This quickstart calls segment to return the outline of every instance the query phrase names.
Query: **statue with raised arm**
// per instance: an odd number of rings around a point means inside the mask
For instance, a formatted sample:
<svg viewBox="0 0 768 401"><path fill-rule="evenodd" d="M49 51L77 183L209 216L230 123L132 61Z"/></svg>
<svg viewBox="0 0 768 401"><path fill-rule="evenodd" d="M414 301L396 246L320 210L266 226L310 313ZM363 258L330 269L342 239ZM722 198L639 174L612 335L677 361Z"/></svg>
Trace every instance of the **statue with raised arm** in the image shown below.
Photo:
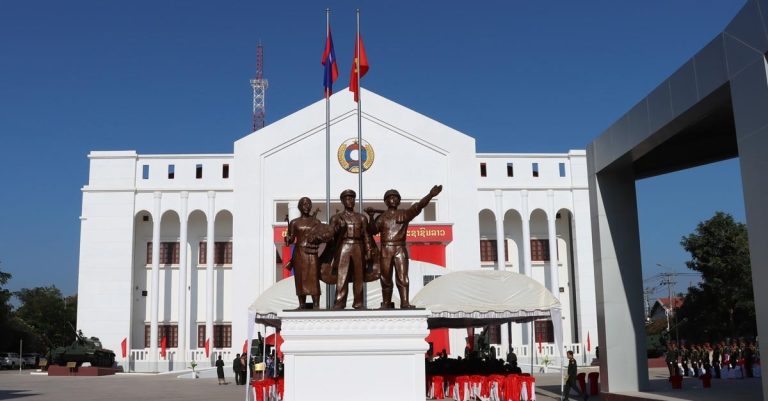
<svg viewBox="0 0 768 401"><path fill-rule="evenodd" d="M295 286L299 304L299 309L306 309L307 295L311 296L313 304L312 309L319 309L320 305L319 265L318 256L318 244L310 241L310 232L321 223L315 216L317 212L311 215L312 205L311 199L303 196L297 204L301 215L289 222L287 234L284 238L286 246L295 245L290 263L294 271Z"/></svg>
<svg viewBox="0 0 768 401"><path fill-rule="evenodd" d="M374 248L371 237L368 233L368 218L363 214L354 212L356 194L353 190L347 189L342 192L340 197L344 210L331 217L329 224L331 230L334 234L335 250L332 264L336 275L336 288L337 294L333 309L342 309L346 308L349 281L353 281L353 308L360 310L363 306L363 283L365 279L366 267L374 254Z"/></svg>
<svg viewBox="0 0 768 401"><path fill-rule="evenodd" d="M408 273L409 259L406 244L406 236L409 223L427 206L433 197L438 195L442 190L442 185L435 185L425 197L407 209L403 210L398 209L401 199L400 193L392 188L384 193L384 201L387 207L385 211L366 208L366 212L372 221L368 228L371 235L380 234L380 276L383 300L381 305L381 309L390 309L395 306L391 301L393 286L393 266L395 274L396 283L400 297L400 307L404 309L413 308L409 301L409 282ZM378 217L373 218L376 213L380 213Z"/></svg>

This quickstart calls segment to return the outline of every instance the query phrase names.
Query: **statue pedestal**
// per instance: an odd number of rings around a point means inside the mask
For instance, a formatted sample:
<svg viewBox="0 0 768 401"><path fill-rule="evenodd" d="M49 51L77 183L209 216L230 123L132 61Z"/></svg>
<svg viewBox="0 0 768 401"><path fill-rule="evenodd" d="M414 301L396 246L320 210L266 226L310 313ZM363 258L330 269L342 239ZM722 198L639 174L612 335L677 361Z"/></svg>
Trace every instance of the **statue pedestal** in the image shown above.
<svg viewBox="0 0 768 401"><path fill-rule="evenodd" d="M424 338L428 335L427 324L428 311L421 309L411 310L391 310L295 311L284 311L278 314L282 320L281 334L284 340L281 350L284 355L285 378L284 401L307 401L311 400L422 401L426 398L425 375L425 353L429 347Z"/></svg>

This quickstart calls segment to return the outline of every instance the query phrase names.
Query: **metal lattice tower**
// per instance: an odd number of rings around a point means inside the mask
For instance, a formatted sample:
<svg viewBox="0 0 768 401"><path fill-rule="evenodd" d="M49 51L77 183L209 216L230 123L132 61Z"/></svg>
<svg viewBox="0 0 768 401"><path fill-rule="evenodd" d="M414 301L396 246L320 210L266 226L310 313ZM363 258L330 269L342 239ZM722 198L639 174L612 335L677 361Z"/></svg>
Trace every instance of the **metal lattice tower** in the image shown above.
<svg viewBox="0 0 768 401"><path fill-rule="evenodd" d="M250 80L253 92L252 128L252 132L264 127L265 126L265 93L268 86L268 81L263 78L263 47L260 42L257 48L256 77Z"/></svg>

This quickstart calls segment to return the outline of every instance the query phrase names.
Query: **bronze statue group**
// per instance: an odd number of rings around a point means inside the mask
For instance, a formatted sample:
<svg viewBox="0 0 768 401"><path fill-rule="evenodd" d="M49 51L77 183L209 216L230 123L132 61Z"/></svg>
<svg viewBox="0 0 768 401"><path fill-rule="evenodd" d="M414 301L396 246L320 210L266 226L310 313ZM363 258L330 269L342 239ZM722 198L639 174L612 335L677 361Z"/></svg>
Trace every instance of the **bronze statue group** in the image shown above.
<svg viewBox="0 0 768 401"><path fill-rule="evenodd" d="M402 197L397 190L387 190L383 198L387 210L367 208L365 214L355 212L356 193L348 188L339 195L344 210L332 216L327 225L319 221L312 212L312 201L306 197L301 198L298 205L301 215L289 222L287 233L284 239L286 245L295 245L290 263L294 272L296 291L300 309L320 308L320 281L336 285L336 297L332 309L344 309L347 303L348 285L352 281L353 309L363 309L363 283L377 280L381 281L383 299L380 309L391 309L395 307L391 299L395 284L400 295L400 309L414 308L409 302L408 259L406 240L408 225L442 190L442 186L436 184L426 196L406 209L398 209ZM380 249L373 239L375 234L380 234ZM312 300L311 307L307 303L308 295ZM320 252L321 244L325 244L324 251Z"/></svg>
<svg viewBox="0 0 768 401"><path fill-rule="evenodd" d="M708 343L687 345L683 343L679 346L673 342L668 343L665 359L670 376L685 376L700 377L708 374L711 378L720 378L727 379L761 377L761 370L759 350L755 342L740 341L734 340L728 341L721 341L712 345Z"/></svg>

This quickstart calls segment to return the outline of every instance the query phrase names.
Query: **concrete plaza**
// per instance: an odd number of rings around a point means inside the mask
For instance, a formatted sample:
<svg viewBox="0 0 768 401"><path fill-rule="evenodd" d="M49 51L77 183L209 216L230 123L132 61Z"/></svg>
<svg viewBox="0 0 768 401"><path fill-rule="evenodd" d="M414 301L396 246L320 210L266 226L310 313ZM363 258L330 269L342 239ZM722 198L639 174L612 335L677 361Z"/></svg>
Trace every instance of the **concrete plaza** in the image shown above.
<svg viewBox="0 0 768 401"><path fill-rule="evenodd" d="M178 378L174 375L158 375L122 374L114 376L92 377L49 377L45 375L36 375L27 370L20 374L16 371L0 371L0 400L47 401L73 400L84 401L105 401L136 400L179 401L244 400L244 387L232 384L232 377L228 378L230 385L217 385L216 379L208 375L196 380ZM693 378L685 378L682 390L672 390L666 379L666 368L651 368L649 372L652 393L629 393L611 397L610 400L664 400L671 401L680 400L701 401L730 399L737 400L761 400L762 386L759 379L729 380L713 380L712 389L703 389L700 380ZM559 400L559 373L549 373L537 375L537 400L543 401ZM598 397L590 397L592 401Z"/></svg>

